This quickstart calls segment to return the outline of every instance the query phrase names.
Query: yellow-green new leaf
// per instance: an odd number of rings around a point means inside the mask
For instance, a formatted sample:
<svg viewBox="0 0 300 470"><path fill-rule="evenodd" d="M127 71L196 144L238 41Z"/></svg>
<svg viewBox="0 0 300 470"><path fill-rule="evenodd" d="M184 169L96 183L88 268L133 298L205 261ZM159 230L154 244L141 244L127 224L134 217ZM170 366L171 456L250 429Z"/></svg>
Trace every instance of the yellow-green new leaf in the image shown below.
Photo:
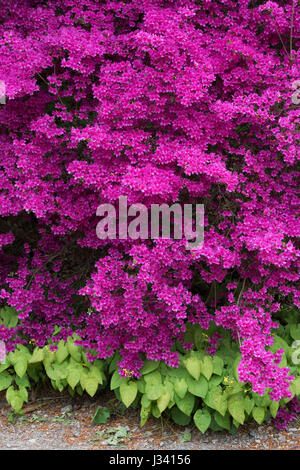
<svg viewBox="0 0 300 470"><path fill-rule="evenodd" d="M89 395L93 397L97 391L98 387L98 382L96 378L91 376L88 376L85 381L85 389Z"/></svg>
<svg viewBox="0 0 300 470"><path fill-rule="evenodd" d="M55 353L56 359L58 364L60 364L68 357L69 353L68 348L66 344L63 340L61 340L58 345L58 348Z"/></svg>
<svg viewBox="0 0 300 470"><path fill-rule="evenodd" d="M147 407L143 406L142 407L140 413L140 426L143 427L147 421L150 415L151 409L151 403Z"/></svg>
<svg viewBox="0 0 300 470"><path fill-rule="evenodd" d="M183 399L178 398L180 397L175 397L175 401L177 406L185 415L190 416L193 410L195 402L195 396L190 393L188 391Z"/></svg>
<svg viewBox="0 0 300 470"><path fill-rule="evenodd" d="M196 380L198 380L200 376L201 369L201 365L200 360L195 357L190 357L184 361L184 364L190 375Z"/></svg>
<svg viewBox="0 0 300 470"><path fill-rule="evenodd" d="M98 366L94 364L90 366L89 376L91 376L97 380L98 384L102 384L103 382L103 378L101 370L97 367Z"/></svg>
<svg viewBox="0 0 300 470"><path fill-rule="evenodd" d="M67 377L67 381L73 390L78 383L79 383L80 379L80 371L75 368L70 368Z"/></svg>
<svg viewBox="0 0 300 470"><path fill-rule="evenodd" d="M29 363L35 363L42 362L44 358L44 350L41 348L37 348L39 347L35 348L31 357L29 361Z"/></svg>
<svg viewBox="0 0 300 470"><path fill-rule="evenodd" d="M254 407L252 411L253 418L255 419L255 420L259 425L262 424L264 420L266 415L265 412L265 408L261 407Z"/></svg>
<svg viewBox="0 0 300 470"><path fill-rule="evenodd" d="M132 404L136 397L138 390L137 385L134 381L130 381L127 383L122 383L120 386L120 394L122 402L124 403L127 408Z"/></svg>
<svg viewBox="0 0 300 470"><path fill-rule="evenodd" d="M176 393L180 398L184 398L185 395L188 389L188 385L184 378L178 379L180 378L177 378L174 384L174 389Z"/></svg>
<svg viewBox="0 0 300 470"><path fill-rule="evenodd" d="M14 365L14 368L16 373L19 377L23 377L27 369L28 362L26 358L23 356L19 356L17 360Z"/></svg>
<svg viewBox="0 0 300 470"><path fill-rule="evenodd" d="M7 389L11 384L13 379L13 377L6 371L2 371L4 372L0 373L0 391Z"/></svg>
<svg viewBox="0 0 300 470"><path fill-rule="evenodd" d="M167 408L171 398L171 392L168 390L166 390L159 398L157 401L157 406L161 414L166 408Z"/></svg>
<svg viewBox="0 0 300 470"><path fill-rule="evenodd" d="M75 361L80 363L82 358L81 349L80 351L80 346L77 346L74 342L73 338L69 337L68 338L67 343L67 347L68 351L71 356Z"/></svg>
<svg viewBox="0 0 300 470"><path fill-rule="evenodd" d="M111 390L114 390L120 387L120 385L127 379L125 379L119 375L119 372L117 368L113 374L111 378L110 387Z"/></svg>
<svg viewBox="0 0 300 470"><path fill-rule="evenodd" d="M217 387L214 391L213 397L212 399L214 406L215 409L223 416L225 416L227 409L227 400L225 396L223 394L220 388Z"/></svg>
<svg viewBox="0 0 300 470"><path fill-rule="evenodd" d="M239 395L234 395L229 398L228 403L228 408L229 412L234 419L240 424L243 424L245 419L245 414L244 410L245 410L244 398Z"/></svg>
<svg viewBox="0 0 300 470"><path fill-rule="evenodd" d="M272 402L269 406L270 412L273 418L276 418L279 407L279 402L273 401Z"/></svg>
<svg viewBox="0 0 300 470"><path fill-rule="evenodd" d="M157 400L161 395L163 391L162 385L160 384L154 383L146 383L145 392L148 399L152 401L155 400Z"/></svg>
<svg viewBox="0 0 300 470"><path fill-rule="evenodd" d="M194 421L197 428L203 433L205 433L207 429L208 429L211 422L211 416L208 410L202 410L198 409L194 415Z"/></svg>
<svg viewBox="0 0 300 470"><path fill-rule="evenodd" d="M213 373L213 363L212 359L208 356L206 356L202 359L201 364L201 372L207 380L209 380Z"/></svg>

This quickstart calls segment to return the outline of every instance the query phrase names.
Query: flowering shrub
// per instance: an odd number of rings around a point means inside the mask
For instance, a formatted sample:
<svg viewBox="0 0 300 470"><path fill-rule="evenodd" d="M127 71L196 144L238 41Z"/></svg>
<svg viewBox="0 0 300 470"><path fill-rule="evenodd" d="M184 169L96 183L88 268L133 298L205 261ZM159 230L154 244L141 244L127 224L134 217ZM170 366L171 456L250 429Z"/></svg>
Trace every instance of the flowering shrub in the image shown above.
<svg viewBox="0 0 300 470"><path fill-rule="evenodd" d="M296 238L299 233L296 189L298 184L296 130L298 109L292 97L297 76L297 23L299 12L295 1L275 1L119 0L47 0L2 0L0 8L0 79L5 83L6 101L0 111L2 157L0 168L0 297L3 304L17 309L19 322L8 327L0 324L0 337L9 352L18 344L33 341L41 348L54 336L54 327L59 327L58 342L77 332L90 360L109 358L119 351L121 375L129 371L138 378L145 359L163 362L177 368L181 359L173 342L183 343L187 352L193 344L184 337L188 323L207 329L212 324L230 331L240 348L239 380L251 384L253 392L263 395L268 390L273 401L293 397L289 388L293 379L288 367L280 367L283 349L272 351L273 330L285 317L276 315L282 305L299 306ZM96 210L100 203L113 203L125 194L129 203L203 203L205 207L205 240L201 250L185 250L185 240L99 240L96 235ZM215 354L223 340L214 335L208 344L208 354Z"/></svg>

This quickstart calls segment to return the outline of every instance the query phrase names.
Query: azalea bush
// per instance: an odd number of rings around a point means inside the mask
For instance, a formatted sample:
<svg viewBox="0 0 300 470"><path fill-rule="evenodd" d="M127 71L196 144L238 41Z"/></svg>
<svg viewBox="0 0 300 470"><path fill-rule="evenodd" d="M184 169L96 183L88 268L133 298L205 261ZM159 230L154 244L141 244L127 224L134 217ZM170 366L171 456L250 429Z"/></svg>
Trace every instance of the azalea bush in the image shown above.
<svg viewBox="0 0 300 470"><path fill-rule="evenodd" d="M200 330L209 333L205 353L211 362L216 355L225 363L221 350L228 334L238 350L237 379L260 397L267 395L272 402L292 399L295 374L283 360L284 347L272 349L276 328L286 328L288 312L292 312L293 338L299 341L299 277L296 238L299 234L297 151L297 118L299 111L297 90L299 9L295 1L127 0L47 0L2 0L0 7L0 79L5 89L0 112L1 161L0 166L0 306L17 311L17 322L0 324L0 338L9 353L33 343L40 349L50 342L52 350L76 334L75 345L82 347L89 362L118 357L114 366L121 378L141 379L144 361L155 361L179 374L183 354L192 359ZM96 236L97 208L102 203L117 203L119 196L127 196L129 204L205 204L205 242L200 249L186 250L186 239L101 240ZM189 335L191 325L196 331Z"/></svg>

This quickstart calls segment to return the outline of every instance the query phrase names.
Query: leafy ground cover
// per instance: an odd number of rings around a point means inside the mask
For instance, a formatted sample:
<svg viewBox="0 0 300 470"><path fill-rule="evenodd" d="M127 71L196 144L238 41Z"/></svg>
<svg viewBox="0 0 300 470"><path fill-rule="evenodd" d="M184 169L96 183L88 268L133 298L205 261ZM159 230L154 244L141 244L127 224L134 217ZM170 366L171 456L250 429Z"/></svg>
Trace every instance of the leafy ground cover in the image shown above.
<svg viewBox="0 0 300 470"><path fill-rule="evenodd" d="M140 425L144 425L151 415L159 419L162 415L172 419L177 425L188 426L192 421L203 434L209 428L215 431L226 430L234 434L239 426L254 420L259 424L277 417L278 425L285 424L294 419L299 411L298 398L300 394L300 366L292 362L299 352L292 346L299 336L299 326L294 323L288 323L276 330L272 350L284 349L281 366L289 368L294 377L291 387L292 399L281 399L281 401L272 401L267 390L262 396L252 391L251 384L240 383L237 369L240 361L239 345L232 340L229 332L218 330L223 339L213 356L207 354L208 333L212 335L212 331L203 330L197 325L189 325L186 334L189 342L193 341L194 348L187 352L177 344L180 353L180 366L173 368L160 361L145 360L140 379L133 377L130 371L126 371L125 377L120 375L118 366L119 358L118 353L108 360L87 361L87 356L82 346L75 344L81 339L75 335L66 341L60 340L54 351L49 344L43 347L18 345L15 350L7 355L0 367L0 391L5 390L7 402L16 413L22 413L22 407L28 400L28 393L34 385L45 382L59 392L66 390L72 396L87 394L92 397L107 388L114 391L116 398L127 407L131 406L140 408ZM95 412L94 422L100 424L108 421L110 414L109 409L100 409ZM9 317L8 310L4 309L3 313ZM290 312L291 321L295 318Z"/></svg>

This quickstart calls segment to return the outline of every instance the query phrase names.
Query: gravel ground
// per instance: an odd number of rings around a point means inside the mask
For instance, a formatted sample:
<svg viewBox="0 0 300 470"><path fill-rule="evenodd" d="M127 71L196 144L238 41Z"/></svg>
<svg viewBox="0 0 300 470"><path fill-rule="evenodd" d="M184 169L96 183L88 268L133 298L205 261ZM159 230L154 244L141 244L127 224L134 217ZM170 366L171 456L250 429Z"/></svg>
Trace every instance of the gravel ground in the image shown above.
<svg viewBox="0 0 300 470"><path fill-rule="evenodd" d="M24 407L24 416L12 422L10 409L4 400L0 400L0 450L95 450L104 449L145 450L273 450L300 450L300 421L292 423L287 431L280 432L271 424L260 426L251 425L242 427L235 435L220 432L216 433L210 431L203 435L193 426L182 428L166 420L156 420L152 417L142 429L139 425L139 412L133 409L126 410L115 401L112 394L108 393L93 399L84 397L74 400L66 395L56 396L48 392ZM95 425L91 420L98 405L112 408L111 416L106 424ZM113 435L116 427L126 436L116 439L116 445L110 445L106 438ZM182 442L183 437L190 439L186 442Z"/></svg>

